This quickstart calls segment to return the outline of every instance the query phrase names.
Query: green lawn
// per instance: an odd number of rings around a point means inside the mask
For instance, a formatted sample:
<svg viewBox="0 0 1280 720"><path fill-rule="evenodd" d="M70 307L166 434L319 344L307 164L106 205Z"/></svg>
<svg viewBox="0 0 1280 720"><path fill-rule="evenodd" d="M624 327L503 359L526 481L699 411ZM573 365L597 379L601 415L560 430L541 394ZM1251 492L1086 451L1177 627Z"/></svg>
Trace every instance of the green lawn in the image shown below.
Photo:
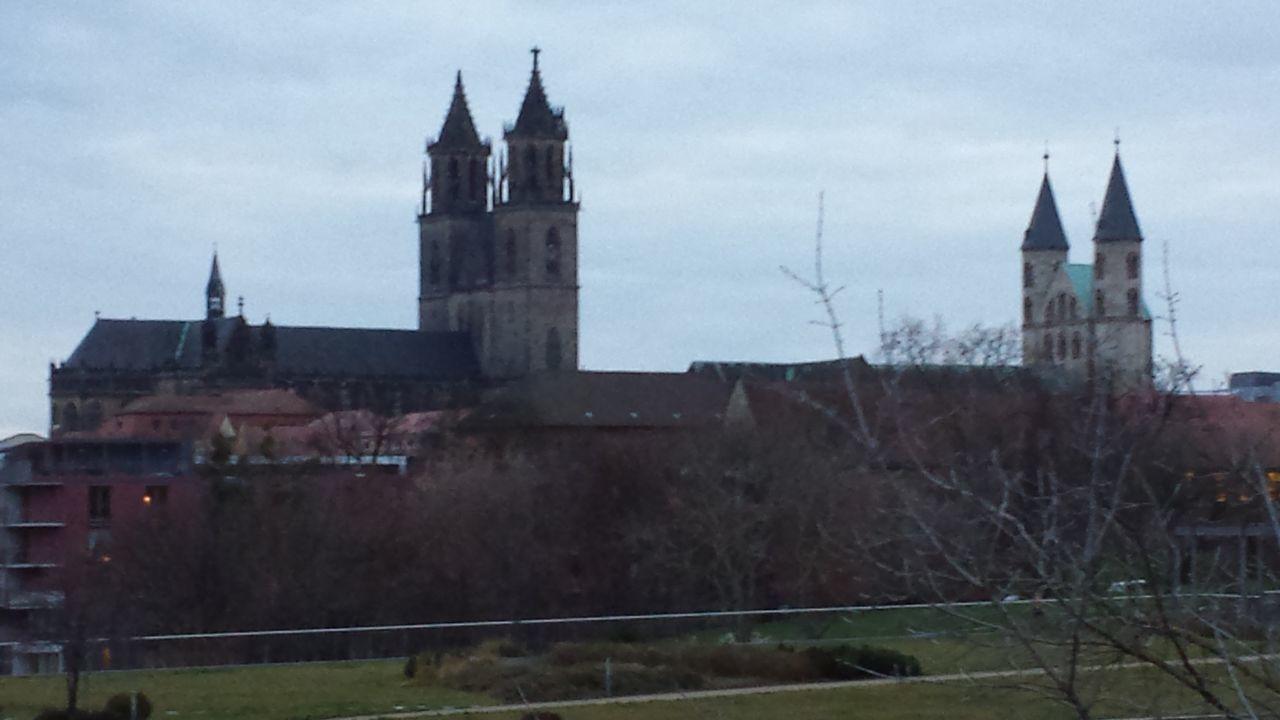
<svg viewBox="0 0 1280 720"><path fill-rule="evenodd" d="M403 660L207 669L94 673L85 677L81 706L97 709L114 693L141 690L150 697L155 707L152 720L216 720L317 718L493 703L489 698L440 688L426 688L406 683L401 673ZM44 707L65 706L65 685L60 675L22 678L0 677L0 719L28 720Z"/></svg>

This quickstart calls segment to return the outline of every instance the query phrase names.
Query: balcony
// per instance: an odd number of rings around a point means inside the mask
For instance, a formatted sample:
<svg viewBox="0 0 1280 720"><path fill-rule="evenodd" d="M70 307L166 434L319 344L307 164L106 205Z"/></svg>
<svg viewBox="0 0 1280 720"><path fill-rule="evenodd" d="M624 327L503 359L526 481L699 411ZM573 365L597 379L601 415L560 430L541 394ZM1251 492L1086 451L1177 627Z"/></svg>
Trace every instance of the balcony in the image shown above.
<svg viewBox="0 0 1280 720"><path fill-rule="evenodd" d="M0 487L18 488L29 487L57 487L64 484L50 476L33 473L31 464L26 461L0 465Z"/></svg>

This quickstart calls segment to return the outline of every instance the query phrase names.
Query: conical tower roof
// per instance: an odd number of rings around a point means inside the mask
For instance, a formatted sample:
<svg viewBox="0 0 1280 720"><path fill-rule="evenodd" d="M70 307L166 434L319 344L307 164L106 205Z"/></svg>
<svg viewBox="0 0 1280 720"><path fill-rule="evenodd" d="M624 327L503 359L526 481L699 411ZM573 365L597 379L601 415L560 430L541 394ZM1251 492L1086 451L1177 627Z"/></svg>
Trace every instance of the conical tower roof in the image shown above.
<svg viewBox="0 0 1280 720"><path fill-rule="evenodd" d="M454 92L451 103L439 135L429 148L462 149L479 148L483 146L470 113L463 86L460 69L456 75Z"/></svg>
<svg viewBox="0 0 1280 720"><path fill-rule="evenodd" d="M533 51L533 65L530 80L515 124L507 130L506 136L532 137L562 140L567 140L567 127L563 118L563 111L551 108L542 84L538 63L538 51L537 47Z"/></svg>
<svg viewBox="0 0 1280 720"><path fill-rule="evenodd" d="M217 254L215 252L213 256L209 279L206 288L206 297L217 296L221 297L225 295L225 289L221 277Z"/></svg>
<svg viewBox="0 0 1280 720"><path fill-rule="evenodd" d="M1032 216L1024 235L1022 250L1054 250L1067 251L1069 247L1060 218L1047 171L1043 179Z"/></svg>
<svg viewBox="0 0 1280 720"><path fill-rule="evenodd" d="M1098 220L1094 238L1095 242L1126 241L1142 241L1141 232L1132 205L1120 158L1117 151L1113 164L1109 181Z"/></svg>

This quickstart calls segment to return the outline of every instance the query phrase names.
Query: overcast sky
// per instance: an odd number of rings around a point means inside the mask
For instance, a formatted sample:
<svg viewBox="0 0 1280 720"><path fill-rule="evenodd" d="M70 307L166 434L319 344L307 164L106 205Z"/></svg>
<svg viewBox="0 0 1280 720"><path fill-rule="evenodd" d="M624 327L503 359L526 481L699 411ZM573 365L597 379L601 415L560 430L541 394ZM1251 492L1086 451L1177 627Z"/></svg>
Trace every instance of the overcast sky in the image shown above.
<svg viewBox="0 0 1280 720"><path fill-rule="evenodd" d="M1091 207L1102 201L1116 129L1146 247L1146 301L1162 316L1160 250L1167 243L1185 353L1205 368L1201 386L1219 385L1229 370L1280 369L1277 231L1280 227L1280 5L1272 2L983 3L979 2L783 3L386 2L281 4L217 2L7 3L0 6L0 310L0 433L47 429L47 363L68 357L95 317L200 318L211 250L217 245L230 298L242 294L252 322L410 328L416 322L416 212L423 141L439 130L459 68L479 130L495 138L516 113L528 80L531 45L541 45L543 77L552 103L566 107L581 196L581 363L588 369L682 370L694 359L782 361L828 358L834 353L805 292L778 272L779 265L810 266L818 192L825 190L829 275L849 286L840 303L853 354L876 352L876 291L882 288L888 317L943 315L950 326L1014 323L1020 310L1018 248L1039 184L1046 140L1052 153L1051 173L1075 262L1090 261ZM1161 323L1156 353L1170 352Z"/></svg>

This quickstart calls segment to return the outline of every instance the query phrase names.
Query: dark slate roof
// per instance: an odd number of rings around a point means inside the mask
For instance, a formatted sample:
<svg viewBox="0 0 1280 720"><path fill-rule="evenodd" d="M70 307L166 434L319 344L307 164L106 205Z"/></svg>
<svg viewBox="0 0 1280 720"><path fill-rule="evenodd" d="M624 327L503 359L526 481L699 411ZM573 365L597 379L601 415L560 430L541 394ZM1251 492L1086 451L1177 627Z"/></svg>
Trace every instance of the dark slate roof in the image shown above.
<svg viewBox="0 0 1280 720"><path fill-rule="evenodd" d="M1047 171L1043 178L1035 206L1021 246L1022 250L1054 250L1067 251L1069 247L1059 215Z"/></svg>
<svg viewBox="0 0 1280 720"><path fill-rule="evenodd" d="M379 329L275 326L274 369L283 373L296 375L397 377L451 381L477 377L479 368L469 338L463 333ZM165 369L197 369L201 366L202 321L98 319L62 367L80 369L158 370ZM220 349L224 350L240 317L216 319ZM260 341L261 326L252 326L249 331L256 347Z"/></svg>
<svg viewBox="0 0 1280 720"><path fill-rule="evenodd" d="M1119 157L1118 152L1115 157L1105 196L1099 216L1094 240L1098 242L1127 240L1140 242L1142 238Z"/></svg>
<svg viewBox="0 0 1280 720"><path fill-rule="evenodd" d="M567 126L564 120L562 109L553 109L550 105L543 87L535 55L534 64L528 87L515 124L507 130L506 135L513 136L566 140L568 136Z"/></svg>
<svg viewBox="0 0 1280 720"><path fill-rule="evenodd" d="M206 287L206 297L225 296L225 290L221 277L216 251L213 256L209 280Z"/></svg>
<svg viewBox="0 0 1280 720"><path fill-rule="evenodd" d="M430 144L429 149L439 148L446 149L470 149L483 147L472 118L464 92L460 71L458 71L451 103L438 137Z"/></svg>
<svg viewBox="0 0 1280 720"><path fill-rule="evenodd" d="M468 415L463 425L469 429L554 428L591 428L602 429L700 427L724 422L733 386L691 373L570 372L535 375L503 389Z"/></svg>
<svg viewBox="0 0 1280 720"><path fill-rule="evenodd" d="M1268 387L1276 384L1280 384L1280 372L1251 371L1247 372L1231 373L1229 380L1229 388L1233 389L1251 387Z"/></svg>
<svg viewBox="0 0 1280 720"><path fill-rule="evenodd" d="M470 340L464 332L424 332L412 330L276 326L276 367L280 370L300 374L429 377L445 380L460 380L477 376L478 367Z"/></svg>

